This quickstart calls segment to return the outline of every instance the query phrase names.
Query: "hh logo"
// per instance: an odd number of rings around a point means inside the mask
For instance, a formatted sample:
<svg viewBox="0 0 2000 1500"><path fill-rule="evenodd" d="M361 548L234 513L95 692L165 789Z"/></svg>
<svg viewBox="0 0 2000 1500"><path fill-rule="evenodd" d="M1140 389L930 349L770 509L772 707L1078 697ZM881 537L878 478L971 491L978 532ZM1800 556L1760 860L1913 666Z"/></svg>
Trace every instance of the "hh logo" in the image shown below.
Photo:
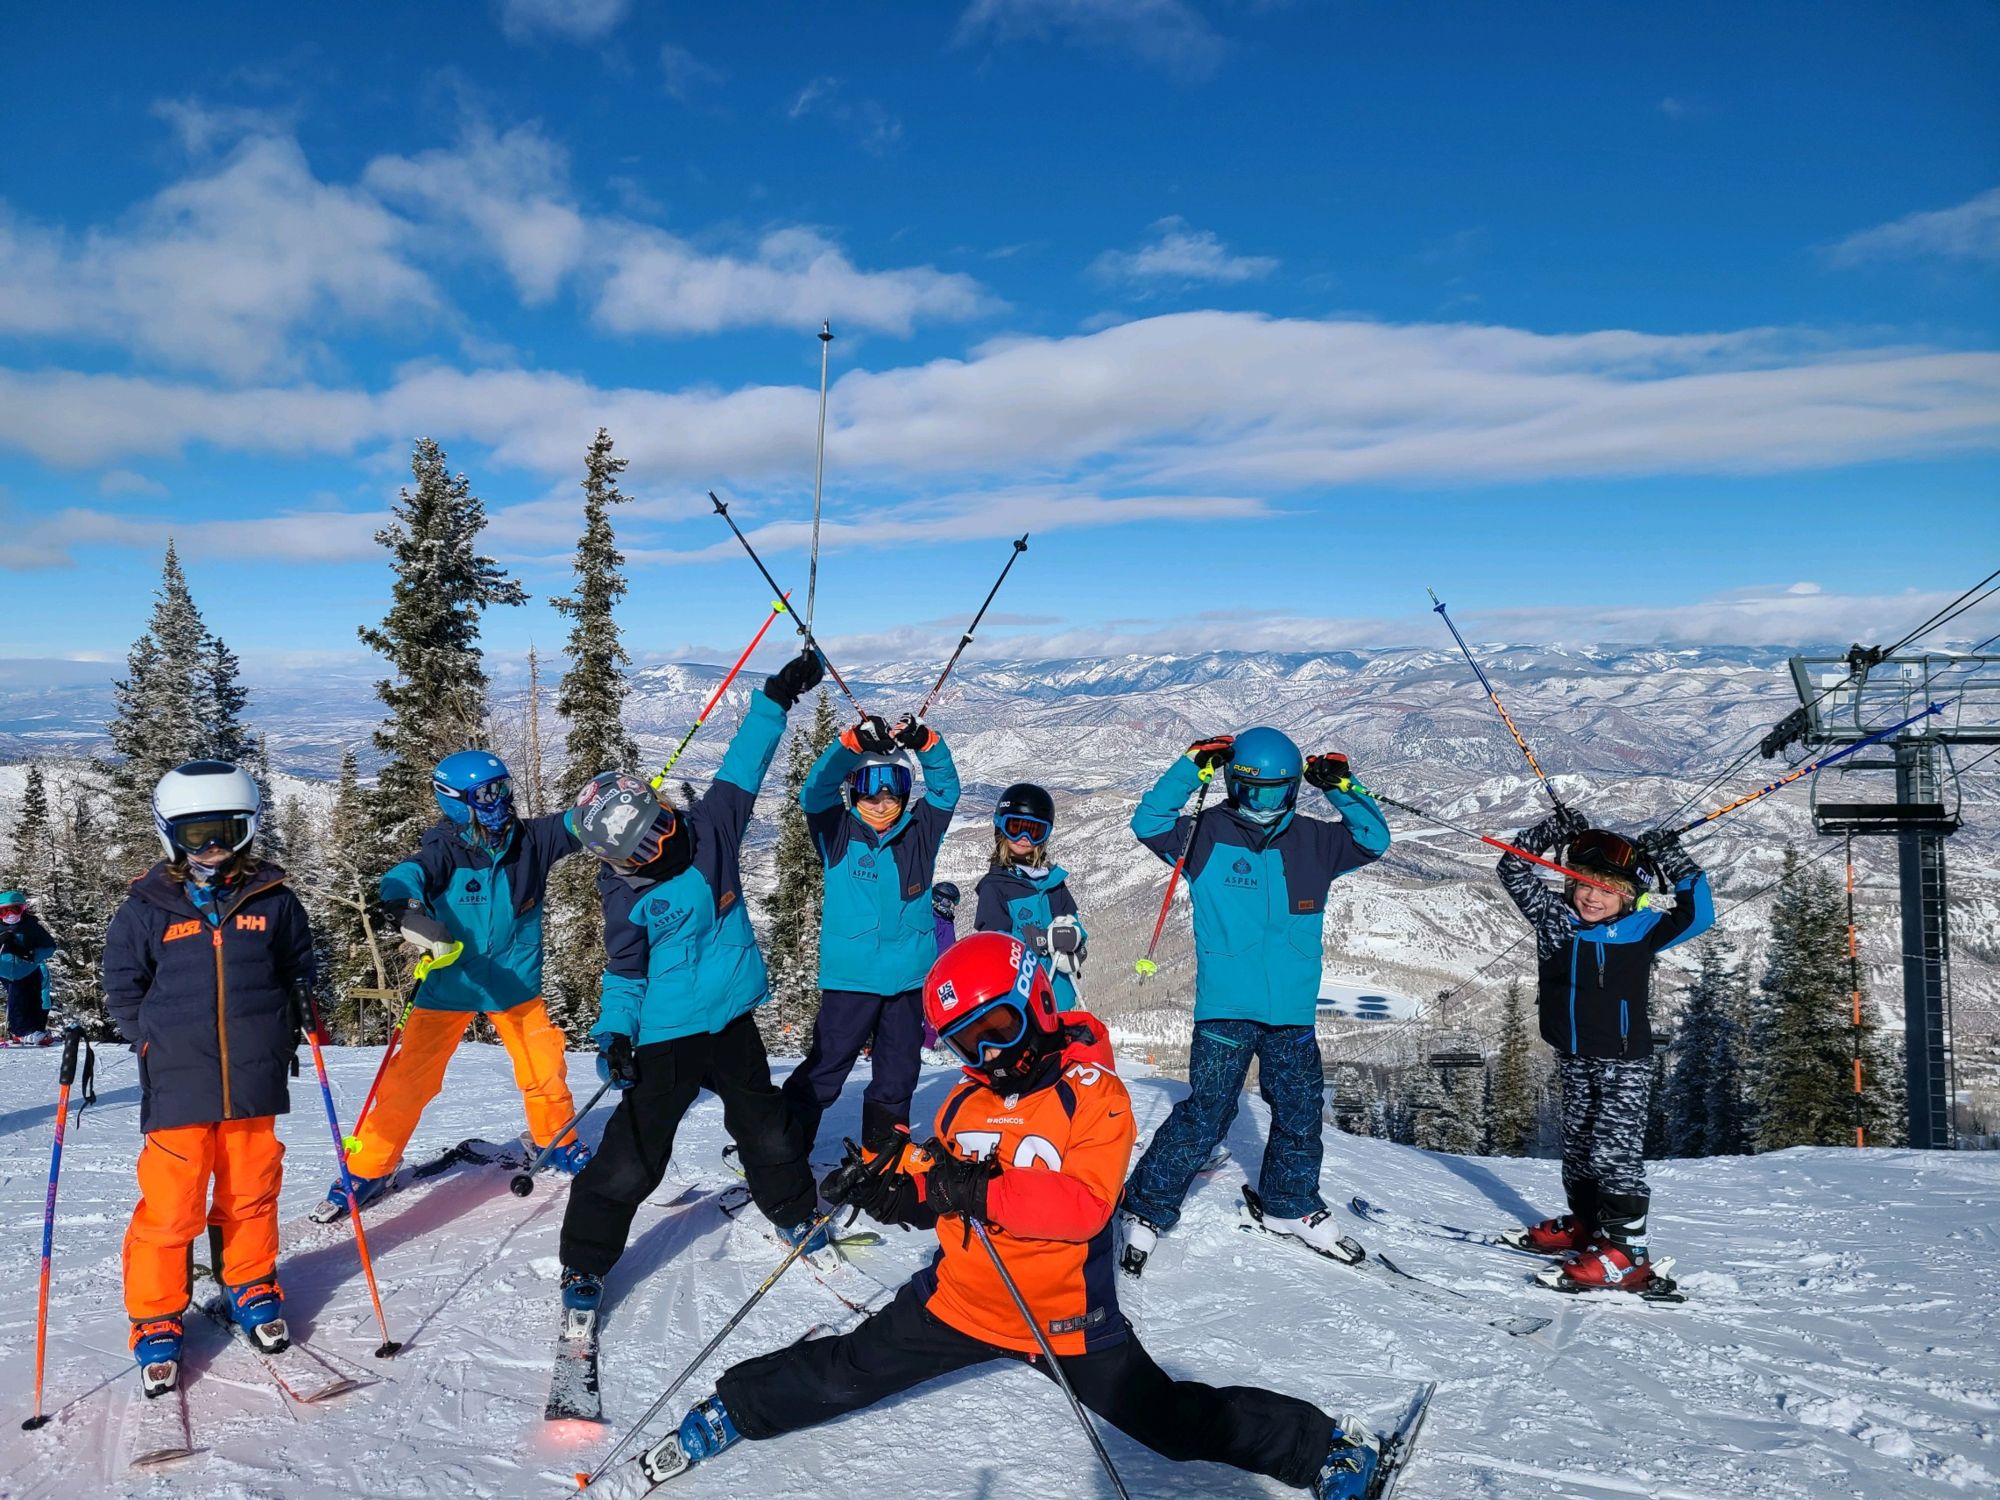
<svg viewBox="0 0 2000 1500"><path fill-rule="evenodd" d="M240 931L254 931L259 932L266 931L268 925L266 917L262 915L246 914L239 914L235 919L235 927Z"/></svg>
<svg viewBox="0 0 2000 1500"><path fill-rule="evenodd" d="M163 942L171 942L199 934L203 924L198 920L176 922L168 926L163 935Z"/></svg>
<svg viewBox="0 0 2000 1500"><path fill-rule="evenodd" d="M718 901L717 906L718 915L727 911L737 899L737 892L731 890L723 892Z"/></svg>

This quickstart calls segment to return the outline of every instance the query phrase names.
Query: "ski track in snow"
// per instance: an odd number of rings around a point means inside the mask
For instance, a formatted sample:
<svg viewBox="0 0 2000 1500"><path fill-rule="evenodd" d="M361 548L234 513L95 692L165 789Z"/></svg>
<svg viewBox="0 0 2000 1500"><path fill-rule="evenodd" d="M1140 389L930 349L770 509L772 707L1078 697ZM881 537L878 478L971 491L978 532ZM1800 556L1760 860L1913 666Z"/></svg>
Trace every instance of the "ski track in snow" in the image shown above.
<svg viewBox="0 0 2000 1500"><path fill-rule="evenodd" d="M1423 1276L1480 1296L1480 1317L1461 1317L1235 1227L1239 1170L1261 1160L1262 1103L1249 1097L1228 1138L1236 1162L1197 1184L1181 1226L1164 1239L1142 1283L1121 1282L1127 1312L1168 1370L1220 1384L1255 1380L1386 1422L1420 1379L1442 1384L1401 1500L1501 1497L1812 1500L2000 1493L2000 1315L1984 1273L2000 1249L2000 1156L1822 1149L1654 1167L1656 1249L1675 1256L1691 1302L1681 1307L1568 1300L1524 1285L1528 1262L1356 1220L1343 1228ZM190 1317L188 1366L197 1455L148 1474L126 1472L124 1434L136 1390L118 1291L120 1239L134 1196L138 1104L126 1052L100 1051L101 1102L71 1128L63 1155L44 1430L19 1429L32 1407L35 1285L56 1062L53 1054L0 1056L0 1250L17 1269L0 1306L0 1497L559 1496L600 1457L774 1264L779 1252L751 1221L724 1219L711 1196L673 1205L684 1187L726 1183L719 1106L704 1096L684 1123L668 1178L635 1220L632 1246L609 1282L602 1369L606 1427L545 1425L565 1181L543 1176L527 1201L509 1196L505 1169L463 1169L384 1201L365 1216L392 1335L408 1343L392 1362L371 1358L379 1338L345 1225L288 1243L280 1267L294 1331L374 1384L315 1408L294 1408L210 1320ZM922 1497L1109 1496L1057 1388L1020 1370L996 1365L942 1382L816 1431L741 1448L673 1483L674 1498L898 1492ZM1331 1132L1322 1191L1338 1213L1356 1192L1403 1212L1475 1227L1508 1225L1556 1206L1556 1163L1443 1157ZM503 1141L520 1128L520 1106L501 1050L467 1044L411 1147L412 1160L472 1135ZM669 1409L675 1419L728 1362L855 1317L811 1277L788 1273ZM1106 1440L1134 1497L1286 1495L1274 1482L1211 1466L1176 1466L1107 1431ZM280 1128L290 1153L281 1215L290 1230L331 1178L331 1150L309 1077ZM929 1257L933 1237L889 1229L885 1246L854 1252L858 1268L892 1286ZM379 1050L329 1052L344 1119L365 1093ZM1141 1134L1157 1125L1182 1086L1133 1075ZM857 1131L862 1075L825 1122L823 1144ZM1512 1311L1554 1318L1542 1333L1513 1339L1481 1322ZM930 1069L917 1102L926 1123L954 1075ZM989 1455L966 1446L983 1430L1007 1435ZM577 1055L572 1082L587 1087L590 1059Z"/></svg>

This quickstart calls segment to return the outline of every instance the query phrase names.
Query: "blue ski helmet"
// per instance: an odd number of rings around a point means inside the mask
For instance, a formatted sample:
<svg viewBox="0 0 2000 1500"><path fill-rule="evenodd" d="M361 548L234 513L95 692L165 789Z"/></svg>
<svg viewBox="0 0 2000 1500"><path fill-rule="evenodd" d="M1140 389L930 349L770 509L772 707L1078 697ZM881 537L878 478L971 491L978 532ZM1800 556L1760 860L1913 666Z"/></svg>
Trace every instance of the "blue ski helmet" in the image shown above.
<svg viewBox="0 0 2000 1500"><path fill-rule="evenodd" d="M501 759L484 750L466 750L451 754L437 764L433 777L434 797L445 816L460 827L469 827L475 817L482 828L495 833L505 829L515 814L509 772Z"/></svg>
<svg viewBox="0 0 2000 1500"><path fill-rule="evenodd" d="M1237 812L1250 821L1267 826L1276 822L1294 806L1303 770L1303 757L1298 747L1285 733L1270 727L1255 727L1235 736L1225 774L1226 791Z"/></svg>

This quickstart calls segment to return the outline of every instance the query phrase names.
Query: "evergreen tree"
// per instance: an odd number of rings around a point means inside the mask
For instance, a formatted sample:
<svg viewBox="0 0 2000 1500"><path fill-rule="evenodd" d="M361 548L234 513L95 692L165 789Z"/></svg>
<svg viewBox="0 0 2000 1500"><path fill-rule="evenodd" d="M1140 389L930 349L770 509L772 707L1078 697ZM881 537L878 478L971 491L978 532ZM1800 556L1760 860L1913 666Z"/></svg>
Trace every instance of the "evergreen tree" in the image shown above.
<svg viewBox="0 0 2000 1500"><path fill-rule="evenodd" d="M4 879L7 885L25 890L31 901L40 904L49 900L53 890L57 870L53 820L44 773L39 762L31 762L27 770L21 806Z"/></svg>
<svg viewBox="0 0 2000 1500"><path fill-rule="evenodd" d="M615 618L615 605L628 589L609 511L629 499L616 484L629 461L613 455L609 433L601 427L586 456L584 524L573 561L574 581L570 594L550 602L572 622L565 650L567 665L558 690L557 710L568 722L563 780L564 800L594 776L609 770L634 770L638 759L638 748L624 728L621 709L630 687L624 671L630 665ZM545 989L551 1018L576 1042L584 1042L596 1020L600 978L605 966L596 860L572 858L558 867L552 878Z"/></svg>
<svg viewBox="0 0 2000 1500"><path fill-rule="evenodd" d="M810 726L799 726L790 734L783 806L779 814L775 888L766 905L769 924L765 947L773 1000L758 1011L759 1025L769 1051L783 1054L800 1055L808 1044L819 1003L818 948L825 873L798 799L810 767L835 739L838 727L829 695L823 689L817 696Z"/></svg>
<svg viewBox="0 0 2000 1500"><path fill-rule="evenodd" d="M1414 1076L1409 1097L1413 1120L1414 1144L1427 1150L1467 1155L1477 1154L1483 1133L1483 1068L1428 1069L1420 1067L1410 1070Z"/></svg>
<svg viewBox="0 0 2000 1500"><path fill-rule="evenodd" d="M391 605L380 626L360 628L360 639L384 658L392 675L376 683L376 693L389 712L388 722L373 738L387 758L372 802L380 838L388 848L409 849L436 814L429 783L434 765L448 753L473 746L482 736L488 683L479 646L479 621L487 606L523 604L528 596L496 563L476 550L487 517L465 474L450 474L442 448L427 437L416 442L411 460L415 487L401 489L392 521L375 539L391 553L394 576Z"/></svg>
<svg viewBox="0 0 2000 1500"><path fill-rule="evenodd" d="M1794 849L1788 848L1772 915L1772 936L1753 1011L1754 1093L1757 1105L1756 1147L1766 1151L1790 1146L1852 1144L1855 1123L1852 1063L1854 1053L1844 904L1839 886L1826 873L1802 866ZM1862 1047L1864 1078L1872 1082L1861 1102L1862 1122L1871 1138L1878 1138L1887 1125L1884 1092L1886 1064L1864 1001Z"/></svg>
<svg viewBox="0 0 2000 1500"><path fill-rule="evenodd" d="M1732 948L1719 932L1702 941L1697 950L1697 972L1686 991L1680 1022L1673 1044L1663 1103L1669 1151L1673 1156L1694 1157L1743 1153L1749 1146L1743 1102L1742 1031L1735 1015L1736 978L1731 971Z"/></svg>
<svg viewBox="0 0 2000 1500"><path fill-rule="evenodd" d="M53 803L53 874L41 908L45 921L61 946L62 967L51 976L56 980L50 1002L61 1009L64 1021L81 1023L99 1040L115 1035L103 1002L102 962L109 920L126 894L125 882L115 871L123 867L114 850L115 824L104 815L102 790L88 777L75 777L57 789Z"/></svg>
<svg viewBox="0 0 2000 1500"><path fill-rule="evenodd" d="M1535 1115L1535 1080L1531 1057L1532 1035L1519 979L1511 980L1504 991L1499 1052L1492 1070L1491 1109L1492 1152L1504 1156L1526 1156Z"/></svg>

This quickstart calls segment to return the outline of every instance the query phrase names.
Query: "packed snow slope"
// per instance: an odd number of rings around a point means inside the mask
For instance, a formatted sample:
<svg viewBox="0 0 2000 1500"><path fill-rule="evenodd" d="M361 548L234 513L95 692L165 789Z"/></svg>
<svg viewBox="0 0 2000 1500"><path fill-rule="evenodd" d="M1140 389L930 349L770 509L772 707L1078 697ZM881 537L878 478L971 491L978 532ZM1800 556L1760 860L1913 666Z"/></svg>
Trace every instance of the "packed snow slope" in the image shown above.
<svg viewBox="0 0 2000 1500"><path fill-rule="evenodd" d="M1692 1301L1681 1307L1576 1302L1523 1284L1533 1261L1350 1221L1362 1241L1477 1300L1470 1314L1443 1310L1375 1277L1236 1229L1234 1168L1198 1183L1182 1226L1162 1244L1142 1284L1122 1283L1128 1312L1163 1365L1210 1382L1261 1382L1386 1420L1420 1379L1441 1385L1404 1500L1474 1497L1735 1497L1780 1500L1994 1494L2000 1481L2000 1320L1989 1271L2000 1250L2000 1156L1802 1149L1759 1158L1663 1164L1655 1172L1657 1247L1676 1256ZM556 1313L557 1235L567 1192L559 1179L512 1198L504 1170L468 1167L387 1200L366 1216L398 1359L373 1360L377 1335L347 1227L301 1231L302 1216L328 1182L332 1151L308 1070L280 1129L289 1149L282 1272L293 1329L315 1348L358 1367L376 1383L319 1407L295 1408L203 1318L189 1325L190 1397L198 1454L167 1470L126 1473L123 1428L136 1392L119 1295L119 1243L134 1196L138 1087L128 1053L100 1052L100 1101L69 1133L59 1202L45 1428L30 1434L35 1283L56 1070L55 1053L0 1052L0 1249L11 1272L0 1305L0 1494L11 1500L105 1496L562 1496L759 1282L781 1253L751 1219L727 1220L707 1197L668 1206L692 1184L725 1185L720 1108L705 1096L684 1123L674 1164L610 1282L603 1363L607 1427L551 1430L542 1421ZM741 1447L672 1484L675 1499L886 1494L931 1497L1108 1496L1057 1388L1021 1369L995 1364L810 1433ZM1341 1211L1355 1193L1407 1212L1476 1227L1513 1225L1555 1206L1556 1163L1451 1158L1330 1132L1323 1192ZM467 1045L411 1147L411 1160L472 1135L504 1140L522 1121L500 1049ZM855 1318L828 1289L795 1269L731 1336L722 1363ZM1135 1498L1287 1494L1268 1481L1208 1466L1176 1467L1109 1432L1107 1442ZM889 1229L887 1245L854 1255L866 1276L892 1286L926 1257L932 1236ZM362 1100L380 1051L362 1048L328 1055L345 1119ZM1131 1079L1143 1140L1183 1086L1138 1075ZM1228 1141L1239 1164L1258 1162L1264 1110L1249 1098ZM858 1126L859 1083L828 1116L822 1139L833 1148ZM1511 1313L1552 1317L1542 1333L1513 1338L1482 1321ZM926 1120L952 1079L933 1069L917 1101ZM589 1083L591 1061L574 1056L572 1083Z"/></svg>

